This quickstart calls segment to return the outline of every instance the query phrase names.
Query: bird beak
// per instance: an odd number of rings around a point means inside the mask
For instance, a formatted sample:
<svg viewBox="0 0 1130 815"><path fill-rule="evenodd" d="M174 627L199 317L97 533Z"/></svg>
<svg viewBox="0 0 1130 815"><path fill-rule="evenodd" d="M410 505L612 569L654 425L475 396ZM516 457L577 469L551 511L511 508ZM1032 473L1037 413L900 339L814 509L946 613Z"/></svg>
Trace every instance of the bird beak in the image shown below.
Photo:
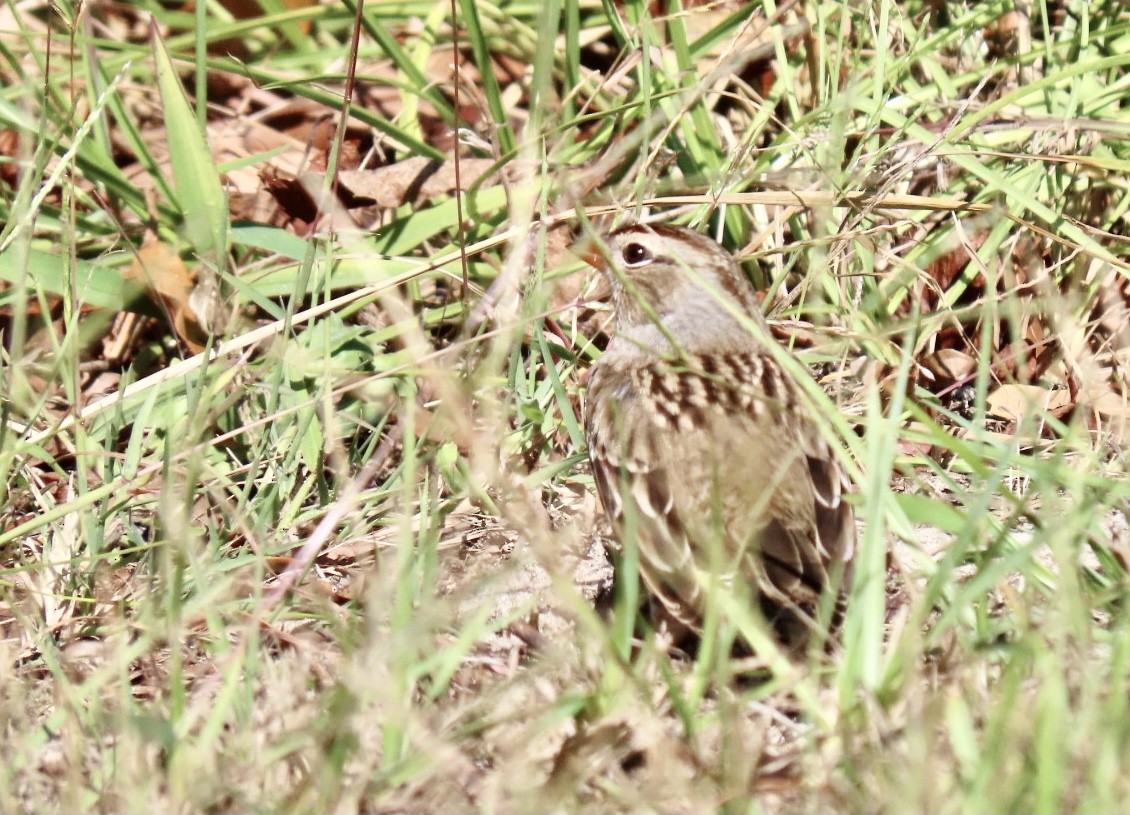
<svg viewBox="0 0 1130 815"><path fill-rule="evenodd" d="M606 257L607 248L601 240L590 238L581 243L577 248L576 252L585 263L604 273L608 270L608 263Z"/></svg>

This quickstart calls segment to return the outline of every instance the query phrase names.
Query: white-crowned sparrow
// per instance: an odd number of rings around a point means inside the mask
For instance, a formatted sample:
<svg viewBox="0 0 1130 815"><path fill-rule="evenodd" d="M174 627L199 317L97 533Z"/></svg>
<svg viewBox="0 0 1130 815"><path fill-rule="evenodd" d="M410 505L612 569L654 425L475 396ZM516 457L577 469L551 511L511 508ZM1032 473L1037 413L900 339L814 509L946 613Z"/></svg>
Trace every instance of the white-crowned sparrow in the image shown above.
<svg viewBox="0 0 1130 815"><path fill-rule="evenodd" d="M730 254L712 240L686 228L663 225L629 225L611 232L585 256L609 277L616 316L616 334L591 370L586 403L586 435L597 490L621 542L638 545L640 572L650 592L675 625L697 631L707 604L707 588L711 583L751 593L781 640L792 647L807 641L822 593L845 586L856 537L851 507L841 499L849 485L833 451L820 434L798 394L798 386L765 345L772 340L751 286Z"/></svg>

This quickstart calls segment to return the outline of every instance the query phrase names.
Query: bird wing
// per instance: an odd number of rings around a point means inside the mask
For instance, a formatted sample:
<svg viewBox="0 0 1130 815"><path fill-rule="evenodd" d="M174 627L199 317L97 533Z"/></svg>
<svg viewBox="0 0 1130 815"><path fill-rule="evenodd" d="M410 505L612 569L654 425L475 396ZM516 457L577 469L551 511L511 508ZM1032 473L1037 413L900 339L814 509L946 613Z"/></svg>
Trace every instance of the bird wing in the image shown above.
<svg viewBox="0 0 1130 815"><path fill-rule="evenodd" d="M594 476L600 497L619 534L631 529L639 545L641 571L650 589L679 620L701 613L705 605L703 591L712 574L727 582L738 574L772 605L811 608L829 582L829 566L849 561L855 536L850 506L841 500L847 484L830 447L797 409L794 386L767 356L730 355L723 359L703 358L704 371L680 371L658 364L637 367L632 377L613 377L596 368L590 387L586 420ZM594 433L597 428L616 428L615 432Z"/></svg>
<svg viewBox="0 0 1130 815"><path fill-rule="evenodd" d="M672 478L668 452L652 416L645 413L637 388L598 365L593 370L586 401L586 438L598 494L620 543L636 544L642 578L670 615L689 628L695 628L704 603L702 581L698 578L695 553L681 519L685 511L676 500L683 487Z"/></svg>

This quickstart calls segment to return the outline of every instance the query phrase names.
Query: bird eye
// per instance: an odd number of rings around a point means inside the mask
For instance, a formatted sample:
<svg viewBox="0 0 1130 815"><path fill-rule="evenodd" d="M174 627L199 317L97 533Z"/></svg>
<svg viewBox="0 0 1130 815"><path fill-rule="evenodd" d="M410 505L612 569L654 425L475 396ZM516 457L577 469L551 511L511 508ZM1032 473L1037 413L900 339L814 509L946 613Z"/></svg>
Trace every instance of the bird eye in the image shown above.
<svg viewBox="0 0 1130 815"><path fill-rule="evenodd" d="M638 243L630 243L623 248L622 255L625 264L629 266L637 266L651 261L653 257L650 251L644 246Z"/></svg>

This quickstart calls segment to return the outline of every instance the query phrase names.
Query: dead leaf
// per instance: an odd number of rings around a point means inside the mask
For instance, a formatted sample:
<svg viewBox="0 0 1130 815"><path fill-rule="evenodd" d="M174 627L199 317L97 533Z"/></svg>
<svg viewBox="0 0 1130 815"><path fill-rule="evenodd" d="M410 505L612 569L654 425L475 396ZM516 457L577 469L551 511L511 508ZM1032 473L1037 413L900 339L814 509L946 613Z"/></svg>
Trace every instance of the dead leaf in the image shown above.
<svg viewBox="0 0 1130 815"><path fill-rule="evenodd" d="M1005 384L988 395L986 402L989 415L1021 425L1032 416L1042 412L1057 416L1069 411L1074 405L1068 389L1049 389L1033 385Z"/></svg>
<svg viewBox="0 0 1130 815"><path fill-rule="evenodd" d="M1092 390L1088 400L1088 406L1104 416L1109 418L1130 419L1130 402L1125 394L1120 394L1103 385Z"/></svg>
<svg viewBox="0 0 1130 815"><path fill-rule="evenodd" d="M476 184L497 163L491 159L464 158L460 160L459 184L456 183L455 161L451 160L442 161L423 157L413 157L387 166L371 170L352 170L339 172L338 178L342 186L356 197L371 199L383 208L396 208L406 203L421 203L455 192L461 187L464 191ZM500 183L500 173L490 184Z"/></svg>
<svg viewBox="0 0 1130 815"><path fill-rule="evenodd" d="M948 384L967 381L972 378L977 369L978 360L969 353L955 349L943 348L936 352L926 356L921 361L923 366L933 374L941 384Z"/></svg>
<svg viewBox="0 0 1130 815"><path fill-rule="evenodd" d="M125 278L141 281L147 288L148 293L166 309L178 338L195 354L204 350L208 335L190 302L195 290L195 278L174 250L162 241L150 238L139 250L133 263L125 273Z"/></svg>

